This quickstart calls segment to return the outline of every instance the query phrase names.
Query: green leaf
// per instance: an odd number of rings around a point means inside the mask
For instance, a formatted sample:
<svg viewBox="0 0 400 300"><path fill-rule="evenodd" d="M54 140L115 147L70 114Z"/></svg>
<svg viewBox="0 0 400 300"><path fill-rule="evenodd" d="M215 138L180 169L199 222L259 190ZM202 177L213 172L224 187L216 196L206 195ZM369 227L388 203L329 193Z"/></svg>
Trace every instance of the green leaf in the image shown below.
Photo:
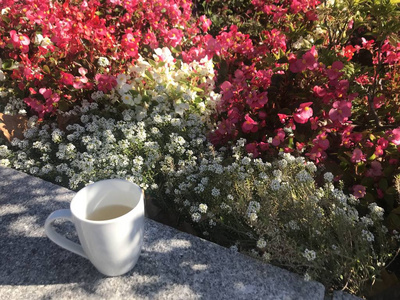
<svg viewBox="0 0 400 300"><path fill-rule="evenodd" d="M194 86L192 87L191 88L191 89L197 92L204 92L204 90L200 88Z"/></svg>
<svg viewBox="0 0 400 300"><path fill-rule="evenodd" d="M2 69L5 70L11 70L14 62L12 59L8 59L4 61L2 65Z"/></svg>
<svg viewBox="0 0 400 300"><path fill-rule="evenodd" d="M375 202L375 198L371 193L367 192L363 198L369 203L371 203Z"/></svg>
<svg viewBox="0 0 400 300"><path fill-rule="evenodd" d="M2 14L2 19L5 23L9 24L10 22L10 20L7 16L3 15Z"/></svg>
<svg viewBox="0 0 400 300"><path fill-rule="evenodd" d="M155 80L154 79L151 73L147 70L145 72L145 77L146 77L151 80Z"/></svg>
<svg viewBox="0 0 400 300"><path fill-rule="evenodd" d="M52 73L50 71L50 68L46 65L44 65L43 68L44 73L48 74Z"/></svg>
<svg viewBox="0 0 400 300"><path fill-rule="evenodd" d="M61 99L58 103L58 107L61 111L65 111L69 110L69 105L66 101L62 100Z"/></svg>
<svg viewBox="0 0 400 300"><path fill-rule="evenodd" d="M390 166L385 167L383 171L384 175L389 178L393 173L395 169L396 168L392 165L388 165Z"/></svg>
<svg viewBox="0 0 400 300"><path fill-rule="evenodd" d="M369 187L373 185L374 181L374 179L370 177L365 177L361 180L361 184L364 186Z"/></svg>
<svg viewBox="0 0 400 300"><path fill-rule="evenodd" d="M385 194L384 197L384 199L386 203L386 209L388 210L392 210L394 206L395 200L395 199L394 195L389 194Z"/></svg>
<svg viewBox="0 0 400 300"><path fill-rule="evenodd" d="M396 190L395 187L392 186L388 188L385 192L387 194L394 195L396 194Z"/></svg>
<svg viewBox="0 0 400 300"><path fill-rule="evenodd" d="M379 185L380 189L383 189L381 190L386 191L388 188L388 183L386 179L384 178L383 178L379 181Z"/></svg>
<svg viewBox="0 0 400 300"><path fill-rule="evenodd" d="M157 64L154 60L150 59L148 59L149 64L154 67L158 66L157 65Z"/></svg>
<svg viewBox="0 0 400 300"><path fill-rule="evenodd" d="M394 213L390 213L387 219L387 220L389 227L389 228L394 229L398 231L400 231L400 215Z"/></svg>

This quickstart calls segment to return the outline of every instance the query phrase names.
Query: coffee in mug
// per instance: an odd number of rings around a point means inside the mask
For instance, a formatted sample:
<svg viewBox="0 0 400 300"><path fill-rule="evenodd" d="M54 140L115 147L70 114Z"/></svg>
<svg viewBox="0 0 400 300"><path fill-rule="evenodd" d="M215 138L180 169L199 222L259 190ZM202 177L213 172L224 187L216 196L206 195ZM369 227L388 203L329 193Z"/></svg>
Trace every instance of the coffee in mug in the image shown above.
<svg viewBox="0 0 400 300"><path fill-rule="evenodd" d="M118 276L130 271L135 265L140 255L143 241L144 229L144 193L138 185L121 179L110 179L93 183L80 190L71 201L70 209L58 210L49 215L45 223L45 231L47 236L58 245L90 260L93 265L102 273L108 276ZM67 219L74 224L78 234L80 245L75 243L56 232L52 224L57 219Z"/></svg>

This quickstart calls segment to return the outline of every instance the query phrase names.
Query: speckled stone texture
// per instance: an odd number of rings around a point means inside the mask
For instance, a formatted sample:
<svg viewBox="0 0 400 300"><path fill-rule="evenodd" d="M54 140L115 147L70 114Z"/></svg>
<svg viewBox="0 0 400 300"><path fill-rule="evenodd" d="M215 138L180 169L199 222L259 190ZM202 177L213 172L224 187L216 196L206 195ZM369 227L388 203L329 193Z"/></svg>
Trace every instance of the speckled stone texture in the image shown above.
<svg viewBox="0 0 400 300"><path fill-rule="evenodd" d="M144 244L138 263L131 272L119 277L105 277L94 268L89 261L57 246L46 237L43 226L46 218L52 211L69 207L69 202L76 193L42 180L8 168L0 167L0 299L186 299L267 299L301 300L324 299L325 288L318 282L307 282L295 274L255 260L194 236L179 231L146 218ZM72 223L60 222L57 226L58 230L67 234L69 238L76 240Z"/></svg>
<svg viewBox="0 0 400 300"><path fill-rule="evenodd" d="M355 296L344 292L342 291L334 291L332 300L361 300L361 298Z"/></svg>

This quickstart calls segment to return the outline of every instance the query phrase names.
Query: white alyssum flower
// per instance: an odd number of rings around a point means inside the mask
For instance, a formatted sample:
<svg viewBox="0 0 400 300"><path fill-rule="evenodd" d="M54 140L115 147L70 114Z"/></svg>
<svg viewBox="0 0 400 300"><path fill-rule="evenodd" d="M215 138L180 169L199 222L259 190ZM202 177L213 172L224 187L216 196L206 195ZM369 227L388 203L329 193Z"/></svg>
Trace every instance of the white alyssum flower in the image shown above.
<svg viewBox="0 0 400 300"><path fill-rule="evenodd" d="M196 223L200 221L201 217L201 214L197 212L196 212L194 213L193 213L191 217L192 217L193 222L197 222Z"/></svg>
<svg viewBox="0 0 400 300"><path fill-rule="evenodd" d="M107 57L99 57L98 61L98 65L101 67L106 67L110 65L110 62Z"/></svg>
<svg viewBox="0 0 400 300"><path fill-rule="evenodd" d="M332 182L334 178L334 175L330 172L326 172L324 175L324 180L327 182Z"/></svg>
<svg viewBox="0 0 400 300"><path fill-rule="evenodd" d="M313 178L306 170L302 170L296 175L296 179L300 181L301 182L308 182L313 181Z"/></svg>
<svg viewBox="0 0 400 300"><path fill-rule="evenodd" d="M219 189L214 187L211 192L212 196L214 197L218 197L220 194L220 190Z"/></svg>
<svg viewBox="0 0 400 300"><path fill-rule="evenodd" d="M371 213L371 215L375 217L380 220L383 220L384 213L384 209L381 207L380 207L375 203L370 203L368 207Z"/></svg>
<svg viewBox="0 0 400 300"><path fill-rule="evenodd" d="M264 238L260 238L257 242L257 248L258 248L262 249L266 247L267 244Z"/></svg>
<svg viewBox="0 0 400 300"><path fill-rule="evenodd" d="M316 259L316 252L313 250L305 249L304 254L303 252L303 257L305 257L308 261L312 261Z"/></svg>
<svg viewBox="0 0 400 300"><path fill-rule="evenodd" d="M370 231L366 230L362 230L362 235L366 241L367 240L369 242L373 242L375 240L374 236Z"/></svg>
<svg viewBox="0 0 400 300"><path fill-rule="evenodd" d="M208 206L205 204L201 203L199 206L199 210L200 212L205 214L207 212Z"/></svg>
<svg viewBox="0 0 400 300"><path fill-rule="evenodd" d="M270 184L270 188L274 191L276 191L280 190L281 186L280 181L276 179L273 179Z"/></svg>

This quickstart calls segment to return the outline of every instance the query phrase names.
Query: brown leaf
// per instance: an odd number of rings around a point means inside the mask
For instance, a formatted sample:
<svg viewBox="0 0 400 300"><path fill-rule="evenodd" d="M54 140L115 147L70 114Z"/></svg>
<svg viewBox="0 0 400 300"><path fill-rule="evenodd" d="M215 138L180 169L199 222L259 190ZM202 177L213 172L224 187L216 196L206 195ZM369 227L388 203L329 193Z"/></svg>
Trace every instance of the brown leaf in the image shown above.
<svg viewBox="0 0 400 300"><path fill-rule="evenodd" d="M3 134L6 139L7 139L10 143L13 138L23 139L24 137L23 133L27 128L27 120L28 120L26 116L20 114L14 115L8 115L1 113L0 114L0 130Z"/></svg>
<svg viewBox="0 0 400 300"><path fill-rule="evenodd" d="M74 124L79 122L80 118L80 116L74 115L72 114L68 116L64 115L57 115L57 120L58 126L61 130L65 131L67 126L70 124Z"/></svg>
<svg viewBox="0 0 400 300"><path fill-rule="evenodd" d="M400 282L396 275L393 273L389 273L384 268L381 272L381 274L380 278L376 280L374 284L371 288L369 292L369 296L375 296L379 298L378 296L386 291L387 291L393 287L398 286Z"/></svg>

